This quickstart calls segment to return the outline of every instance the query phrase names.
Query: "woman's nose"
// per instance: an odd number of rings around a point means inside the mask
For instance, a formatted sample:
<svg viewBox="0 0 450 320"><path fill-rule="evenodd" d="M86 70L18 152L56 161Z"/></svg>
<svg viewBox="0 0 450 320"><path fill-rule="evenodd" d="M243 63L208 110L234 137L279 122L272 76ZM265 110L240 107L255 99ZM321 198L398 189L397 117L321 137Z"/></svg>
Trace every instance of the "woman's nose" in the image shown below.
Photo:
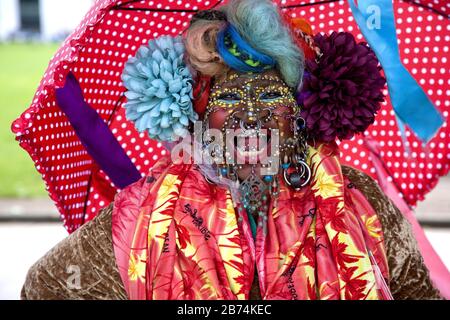
<svg viewBox="0 0 450 320"><path fill-rule="evenodd" d="M258 110L249 110L250 108L247 109L239 112L235 114L235 117L246 124L250 125L254 125L255 123L259 123L261 124L265 122L265 121L271 113L272 112L268 109Z"/></svg>

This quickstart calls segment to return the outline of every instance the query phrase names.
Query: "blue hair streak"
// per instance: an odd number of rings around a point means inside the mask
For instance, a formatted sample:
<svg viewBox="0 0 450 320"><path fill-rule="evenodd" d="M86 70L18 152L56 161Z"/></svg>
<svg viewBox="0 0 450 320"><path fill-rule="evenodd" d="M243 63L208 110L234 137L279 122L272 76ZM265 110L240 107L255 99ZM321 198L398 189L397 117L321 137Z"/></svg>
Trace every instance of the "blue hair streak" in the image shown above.
<svg viewBox="0 0 450 320"><path fill-rule="evenodd" d="M230 68L243 72L261 72L267 69L273 68L277 62L273 58L269 56L257 51L248 44L240 35L235 27L228 23L227 26L218 34L217 38L216 49L224 61Z"/></svg>

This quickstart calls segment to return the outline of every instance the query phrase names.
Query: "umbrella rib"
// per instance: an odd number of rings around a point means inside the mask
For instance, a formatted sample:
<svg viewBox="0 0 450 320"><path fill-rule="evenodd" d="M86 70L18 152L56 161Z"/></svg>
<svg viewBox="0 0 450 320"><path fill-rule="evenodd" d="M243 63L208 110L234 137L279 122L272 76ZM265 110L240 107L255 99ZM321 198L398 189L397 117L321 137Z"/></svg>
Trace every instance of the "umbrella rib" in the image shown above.
<svg viewBox="0 0 450 320"><path fill-rule="evenodd" d="M88 182L86 196L84 202L82 220L81 224L82 226L85 222L88 204L87 206L87 203L89 201L91 185L93 176L93 172L91 171ZM107 121L108 127L111 125L114 115L124 97L125 97L123 92L120 97L117 101L110 116ZM95 162L93 159L93 164L95 164Z"/></svg>
<svg viewBox="0 0 450 320"><path fill-rule="evenodd" d="M342 0L322 0L324 1L320 1L312 3L297 4L285 6L281 6L281 9L287 9L303 7L319 5L341 1Z"/></svg>
<svg viewBox="0 0 450 320"><path fill-rule="evenodd" d="M93 173L91 171L88 182L87 187L87 191L84 203L83 210L82 220L80 226L85 224L86 218L87 207L87 203L89 199L91 186ZM92 160L93 163L92 164L96 163L94 162L96 161Z"/></svg>
<svg viewBox="0 0 450 320"><path fill-rule="evenodd" d="M445 17L449 18L450 15L445 14L445 12L439 10L432 7L428 6L427 5L416 2L413 0L402 0L403 2L411 4L416 6L421 7L427 10L429 10L439 15L441 15Z"/></svg>
<svg viewBox="0 0 450 320"><path fill-rule="evenodd" d="M427 5L419 3L414 0L402 0L403 2L411 4L416 6L421 7L427 10L429 10L439 15L441 15L448 18L450 16L444 13L446 12L444 12L439 10L432 7L427 6ZM339 0L325 0L321 1L318 1L314 3L297 4L293 5L283 6L280 8L285 9L289 9L303 7L319 5L341 1Z"/></svg>
<svg viewBox="0 0 450 320"><path fill-rule="evenodd" d="M128 11L136 11L155 12L161 12L176 13L189 12L193 13L198 12L198 10L186 9L165 9L145 8L136 8L118 7L114 7L111 9L115 10Z"/></svg>
<svg viewBox="0 0 450 320"><path fill-rule="evenodd" d="M110 126L112 122L114 115L125 96L123 92L122 93L120 97L117 101L114 107L110 116L107 121L108 126Z"/></svg>
<svg viewBox="0 0 450 320"><path fill-rule="evenodd" d="M175 13L190 12L194 13L199 11L198 10L186 9L168 9L146 8L133 8L125 7L123 6L138 1L134 0L127 3L113 7L112 10L136 11L162 12L171 12ZM341 1L342 0L325 0L321 1L318 1L314 3L310 3L291 5L280 7L283 9L290 9L304 7L319 5ZM418 3L413 0L402 0L403 2L418 6L428 10L432 11L437 14L443 16L448 17L448 15L441 11L437 9ZM212 9L222 2L222 0L220 0L209 9Z"/></svg>
<svg viewBox="0 0 450 320"><path fill-rule="evenodd" d="M138 11L157 12L168 12L179 13L188 12L195 13L199 11L200 10L186 9L168 9L148 8L142 8L123 7L125 6L132 3L140 1L141 0L131 0L131 1L123 3L119 5L112 7L112 10L134 11ZM222 2L224 0L218 0L209 10L213 9L214 8Z"/></svg>

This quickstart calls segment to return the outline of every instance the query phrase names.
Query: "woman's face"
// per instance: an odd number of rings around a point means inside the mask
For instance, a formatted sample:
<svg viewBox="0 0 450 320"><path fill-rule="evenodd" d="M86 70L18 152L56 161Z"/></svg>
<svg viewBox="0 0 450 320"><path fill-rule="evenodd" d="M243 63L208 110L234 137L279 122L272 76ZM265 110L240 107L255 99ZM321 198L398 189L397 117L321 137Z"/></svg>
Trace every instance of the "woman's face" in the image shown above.
<svg viewBox="0 0 450 320"><path fill-rule="evenodd" d="M260 174L261 165L268 156L283 157L289 149L288 145L294 144L292 122L299 109L290 89L284 82L276 70L272 69L261 73L240 73L232 71L225 77L216 81L211 91L207 109L206 120L211 128L220 129L224 137L228 129L236 129L235 133L238 137L233 137L234 147L232 152L236 163L239 164L238 175L242 180L250 173L253 165L257 174ZM279 144L271 144L271 139L277 132L279 137ZM229 157L230 153L225 156Z"/></svg>

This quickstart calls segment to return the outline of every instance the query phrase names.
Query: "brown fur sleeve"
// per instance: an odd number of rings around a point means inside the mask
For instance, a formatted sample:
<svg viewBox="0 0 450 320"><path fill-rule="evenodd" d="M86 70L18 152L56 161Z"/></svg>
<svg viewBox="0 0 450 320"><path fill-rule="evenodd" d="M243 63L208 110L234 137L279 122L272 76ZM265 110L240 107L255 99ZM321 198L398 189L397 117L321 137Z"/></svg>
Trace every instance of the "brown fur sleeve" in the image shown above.
<svg viewBox="0 0 450 320"><path fill-rule="evenodd" d="M377 183L369 176L351 167L346 166L342 166L343 173L366 197L377 213L382 224L389 267L390 277L390 288L395 300L410 299L442 299L437 289L433 287L432 283L429 276L429 272L425 265L415 238L410 224L400 211L382 191Z"/></svg>
<svg viewBox="0 0 450 320"><path fill-rule="evenodd" d="M112 243L111 221L113 204L101 210L97 216L58 244L32 266L29 271L22 289L21 298L30 300L39 299L128 299L117 268ZM78 281L76 275L78 270L80 271Z"/></svg>

